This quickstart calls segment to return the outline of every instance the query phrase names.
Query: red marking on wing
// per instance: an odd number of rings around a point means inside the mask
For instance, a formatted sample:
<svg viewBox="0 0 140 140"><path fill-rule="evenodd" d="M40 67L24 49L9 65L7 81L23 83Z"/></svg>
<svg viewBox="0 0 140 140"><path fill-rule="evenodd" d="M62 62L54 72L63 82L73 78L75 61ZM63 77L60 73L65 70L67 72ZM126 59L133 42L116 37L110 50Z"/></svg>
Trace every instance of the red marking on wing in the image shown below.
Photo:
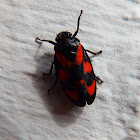
<svg viewBox="0 0 140 140"><path fill-rule="evenodd" d="M77 101L79 98L79 91L78 90L70 91L69 90L65 90L65 91L73 100Z"/></svg>
<svg viewBox="0 0 140 140"><path fill-rule="evenodd" d="M75 57L74 63L77 65L80 65L83 61L83 52L81 44L79 43Z"/></svg>
<svg viewBox="0 0 140 140"><path fill-rule="evenodd" d="M84 63L83 64L83 73L90 73L92 70L91 64L87 61Z"/></svg>
<svg viewBox="0 0 140 140"><path fill-rule="evenodd" d="M87 86L85 81L84 80L83 78L80 82L82 84L84 84L90 96L92 96L94 94L95 90L95 80L93 80L93 83L89 86Z"/></svg>
<svg viewBox="0 0 140 140"><path fill-rule="evenodd" d="M70 77L69 73L64 70L59 70L59 77L60 81L65 81L69 79Z"/></svg>
<svg viewBox="0 0 140 140"><path fill-rule="evenodd" d="M64 56L57 52L56 51L56 56L58 60L61 64L63 67L68 68L70 69L72 66L72 62L70 61Z"/></svg>

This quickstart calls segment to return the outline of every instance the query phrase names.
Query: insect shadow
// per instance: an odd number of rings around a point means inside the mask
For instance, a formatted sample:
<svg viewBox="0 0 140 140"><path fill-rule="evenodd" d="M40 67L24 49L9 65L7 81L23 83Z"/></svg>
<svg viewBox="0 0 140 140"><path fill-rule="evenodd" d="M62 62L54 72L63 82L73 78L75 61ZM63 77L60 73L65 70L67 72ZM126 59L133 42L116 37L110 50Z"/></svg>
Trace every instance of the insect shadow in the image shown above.
<svg viewBox="0 0 140 140"><path fill-rule="evenodd" d="M67 97L59 84L56 85L54 89L52 89L48 94L48 89L54 84L55 80L55 67L53 70L52 74L47 76L43 76L43 73L45 73L49 72L52 61L53 63L54 54L53 54L48 53L41 56L38 56L36 53L35 60L37 62L36 73L35 71L35 76L32 76L34 86L38 91L39 95L43 101L45 106L47 110L51 113L52 117L57 124L63 127L65 127L71 124L79 117L82 112L83 108L80 108L76 106L71 102L69 100Z"/></svg>

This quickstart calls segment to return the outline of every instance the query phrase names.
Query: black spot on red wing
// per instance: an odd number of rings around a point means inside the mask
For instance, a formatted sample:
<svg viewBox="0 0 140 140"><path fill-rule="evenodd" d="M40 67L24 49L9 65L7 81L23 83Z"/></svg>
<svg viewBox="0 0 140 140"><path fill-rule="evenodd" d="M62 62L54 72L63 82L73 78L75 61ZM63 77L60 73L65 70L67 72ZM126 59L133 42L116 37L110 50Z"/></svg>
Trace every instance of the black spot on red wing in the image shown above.
<svg viewBox="0 0 140 140"><path fill-rule="evenodd" d="M68 80L64 82L62 81L60 81L60 83L63 89L65 90L66 89L70 91L73 91L75 88L74 82L70 79L68 79Z"/></svg>
<svg viewBox="0 0 140 140"><path fill-rule="evenodd" d="M96 96L96 82L95 84L95 90L93 95L92 96L90 95L89 94L85 86L83 85L82 84L83 96L84 97L88 105L92 104Z"/></svg>
<svg viewBox="0 0 140 140"><path fill-rule="evenodd" d="M76 102L72 102L77 106L82 107L84 107L86 104L85 100L80 100Z"/></svg>
<svg viewBox="0 0 140 140"><path fill-rule="evenodd" d="M86 102L84 98L79 98L79 100L77 101L72 100L72 98L71 98L66 94L69 99L69 101L70 99L72 103L73 102L76 106L83 107L86 105Z"/></svg>
<svg viewBox="0 0 140 140"><path fill-rule="evenodd" d="M88 87L89 86L93 83L93 80L95 80L95 76L93 72L89 73L85 73L83 76L83 80L84 79Z"/></svg>
<svg viewBox="0 0 140 140"><path fill-rule="evenodd" d="M92 104L96 96L96 89L95 87L95 91L93 95L88 97L87 99L87 103L88 105Z"/></svg>
<svg viewBox="0 0 140 140"><path fill-rule="evenodd" d="M74 84L75 82L76 81L71 81L71 79L67 80L69 81L64 82L60 81L60 83L62 87L64 90L65 91L65 90L72 91L72 92L77 89L78 89L78 93L79 99L77 100L72 99L69 95L65 92L68 97L76 106L82 107L86 105L86 99L84 95L84 90L83 92L82 84L81 86L79 82L79 86L78 84Z"/></svg>
<svg viewBox="0 0 140 140"><path fill-rule="evenodd" d="M83 62L84 62L88 61L91 65L91 63L90 59L86 52L84 48L83 49Z"/></svg>
<svg viewBox="0 0 140 140"><path fill-rule="evenodd" d="M71 70L71 75L74 81L75 80L79 80L80 81L82 79L83 75L83 65L82 64L79 66L75 65L74 63L73 66Z"/></svg>
<svg viewBox="0 0 140 140"><path fill-rule="evenodd" d="M83 78L88 86L90 86L93 82L94 79L95 81L95 76L91 62L89 57L86 52L84 48L83 49L83 62L87 62L87 60L90 64L92 68L92 71L89 73L85 73L83 74Z"/></svg>
<svg viewBox="0 0 140 140"><path fill-rule="evenodd" d="M64 91L65 90L66 90L68 87L70 92L71 91L75 90L77 87L78 89L78 96L79 96L78 100L75 100L71 97L65 92L69 99L77 106L82 107L86 105L86 101L84 96L83 95L83 90L82 92L79 86L75 87L74 88L73 90L73 86L72 88L73 85L69 86L68 84L64 83L63 82L62 87L65 85ZM76 94L77 94L77 93L76 92Z"/></svg>
<svg viewBox="0 0 140 140"><path fill-rule="evenodd" d="M83 99L83 95L82 97L80 93L80 97L78 101L76 101L72 100L72 101L76 106L83 107L86 105L86 101L84 97Z"/></svg>

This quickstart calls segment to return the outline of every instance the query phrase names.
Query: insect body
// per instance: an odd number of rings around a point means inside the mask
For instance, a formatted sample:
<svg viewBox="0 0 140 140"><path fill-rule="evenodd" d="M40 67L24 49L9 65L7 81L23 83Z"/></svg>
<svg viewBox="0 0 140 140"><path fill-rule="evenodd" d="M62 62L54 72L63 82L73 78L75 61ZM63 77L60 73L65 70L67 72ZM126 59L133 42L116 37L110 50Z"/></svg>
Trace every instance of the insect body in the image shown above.
<svg viewBox="0 0 140 140"><path fill-rule="evenodd" d="M59 33L55 39L56 43L50 40L42 40L36 37L36 41L39 42L46 41L54 45L55 54L54 56L54 60L51 66L51 68L49 74L51 74L53 66L54 65L55 65L56 73L56 79L54 84L48 91L55 87L56 83L59 82L69 99L76 105L81 107L85 106L87 101L88 105L92 104L95 98L96 94L96 81L100 83L104 82L99 78L95 76L90 59L87 54L87 52L91 53L95 55L102 53L102 50L97 53L92 52L88 50L85 50L83 46L81 45L80 41L76 36L78 32L79 28L80 17L83 11L81 10L80 16L78 18L77 29L73 35L69 32L65 31Z"/></svg>

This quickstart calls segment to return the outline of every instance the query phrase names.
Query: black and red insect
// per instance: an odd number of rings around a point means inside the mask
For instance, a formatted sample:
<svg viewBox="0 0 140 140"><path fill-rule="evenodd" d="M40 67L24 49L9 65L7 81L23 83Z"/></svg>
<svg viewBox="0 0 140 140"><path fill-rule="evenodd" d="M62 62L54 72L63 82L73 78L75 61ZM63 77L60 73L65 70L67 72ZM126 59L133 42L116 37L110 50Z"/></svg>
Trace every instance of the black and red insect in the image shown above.
<svg viewBox="0 0 140 140"><path fill-rule="evenodd" d="M88 52L95 55L102 53L102 51L95 53L89 50L85 50L83 46L81 45L80 41L76 36L78 32L79 28L80 17L81 17L83 10L81 10L81 12L78 18L77 29L73 35L72 34L72 33L67 31L63 31L58 34L55 39L56 42L50 41L52 40L47 40L36 38L36 42L41 43L42 41L46 41L54 45L54 52L55 50L54 60L51 66L50 72L44 75L52 74L53 65L55 65L56 75L56 79L54 84L48 91L48 92L56 86L57 82L59 82L69 99L76 105L81 107L86 106L86 101L88 105L92 104L95 98L96 94L96 80L99 84L100 83L104 82L99 78L95 76L90 59L86 52Z"/></svg>

